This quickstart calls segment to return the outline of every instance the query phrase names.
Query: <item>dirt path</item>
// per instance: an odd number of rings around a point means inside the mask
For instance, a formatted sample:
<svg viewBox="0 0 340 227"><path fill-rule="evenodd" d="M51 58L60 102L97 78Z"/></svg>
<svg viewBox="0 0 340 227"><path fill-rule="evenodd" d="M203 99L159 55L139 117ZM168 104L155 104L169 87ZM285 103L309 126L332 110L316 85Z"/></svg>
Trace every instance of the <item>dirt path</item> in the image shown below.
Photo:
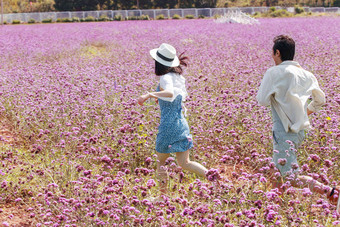
<svg viewBox="0 0 340 227"><path fill-rule="evenodd" d="M20 141L19 137L16 132L15 132L11 123L6 119L1 116L0 117L0 146L6 145L13 146L18 146L23 142L21 141Z"/></svg>
<svg viewBox="0 0 340 227"><path fill-rule="evenodd" d="M33 226L32 222L30 219L30 212L26 210L29 207L8 203L6 204L0 203L0 227L10 226L11 227L22 227ZM5 146L10 146L14 147L20 145L21 142L18 136L14 131L12 126L8 120L4 118L0 117L0 147Z"/></svg>
<svg viewBox="0 0 340 227"><path fill-rule="evenodd" d="M3 204L5 205L0 205L0 225L1 227L5 226L18 227L24 227L33 226L29 216L30 215L28 211L27 212L27 207L23 206L18 206L14 204Z"/></svg>

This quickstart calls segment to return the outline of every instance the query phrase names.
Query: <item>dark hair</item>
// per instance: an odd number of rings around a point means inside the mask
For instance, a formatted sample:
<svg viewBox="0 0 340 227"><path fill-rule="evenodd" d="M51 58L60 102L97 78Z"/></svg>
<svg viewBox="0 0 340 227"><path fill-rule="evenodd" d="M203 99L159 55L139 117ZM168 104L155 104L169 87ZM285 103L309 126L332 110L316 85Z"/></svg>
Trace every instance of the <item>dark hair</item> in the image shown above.
<svg viewBox="0 0 340 227"><path fill-rule="evenodd" d="M284 61L288 60L292 60L294 59L295 51L295 44L294 40L290 37L286 35L278 35L280 36L276 36L273 41L274 42L273 49L273 53L275 54L277 49L278 50L279 50L281 56L281 60Z"/></svg>
<svg viewBox="0 0 340 227"><path fill-rule="evenodd" d="M186 62L190 59L189 58L185 56L183 56L184 52L179 55L179 57L180 65L176 67L169 67L164 65L160 63L155 60L155 73L157 76L161 76L171 72L181 74L183 73L183 69L182 66L186 66L185 67L189 64Z"/></svg>

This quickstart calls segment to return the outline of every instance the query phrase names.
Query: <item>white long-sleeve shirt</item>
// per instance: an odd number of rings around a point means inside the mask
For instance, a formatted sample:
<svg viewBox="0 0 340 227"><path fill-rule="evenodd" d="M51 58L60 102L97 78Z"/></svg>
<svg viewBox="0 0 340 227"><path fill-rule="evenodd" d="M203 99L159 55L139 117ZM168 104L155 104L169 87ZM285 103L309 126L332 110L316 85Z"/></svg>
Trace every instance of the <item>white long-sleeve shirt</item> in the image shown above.
<svg viewBox="0 0 340 227"><path fill-rule="evenodd" d="M286 132L290 130L296 133L303 129L309 129L310 125L307 113L307 107L310 111L317 112L325 103L325 94L319 87L317 80L313 74L305 70L295 61L285 61L280 64L272 67L267 70L263 78L257 95L257 99L260 105L268 106L271 105L277 112L284 127ZM308 104L308 100L311 95L313 100Z"/></svg>

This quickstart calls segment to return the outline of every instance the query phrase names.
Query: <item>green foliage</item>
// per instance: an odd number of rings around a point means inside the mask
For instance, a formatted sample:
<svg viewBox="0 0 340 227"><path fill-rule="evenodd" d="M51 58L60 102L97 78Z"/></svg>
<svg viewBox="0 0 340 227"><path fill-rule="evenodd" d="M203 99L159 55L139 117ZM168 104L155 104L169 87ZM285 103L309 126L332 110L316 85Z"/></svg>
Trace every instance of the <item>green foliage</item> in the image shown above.
<svg viewBox="0 0 340 227"><path fill-rule="evenodd" d="M72 22L80 22L80 18L78 17L73 17L72 20Z"/></svg>
<svg viewBox="0 0 340 227"><path fill-rule="evenodd" d="M181 16L177 14L174 14L172 17L172 19L181 19Z"/></svg>
<svg viewBox="0 0 340 227"><path fill-rule="evenodd" d="M137 16L130 16L125 19L127 20L139 20L139 17Z"/></svg>
<svg viewBox="0 0 340 227"><path fill-rule="evenodd" d="M340 0L334 0L333 5L333 7L340 7Z"/></svg>
<svg viewBox="0 0 340 227"><path fill-rule="evenodd" d="M284 9L279 9L281 10L277 10L268 14L270 15L268 16L273 17L288 17L292 16L292 14L288 12L288 11Z"/></svg>
<svg viewBox="0 0 340 227"><path fill-rule="evenodd" d="M62 18L57 18L56 22L58 23L62 22Z"/></svg>
<svg viewBox="0 0 340 227"><path fill-rule="evenodd" d="M270 7L269 10L269 12L275 12L276 10L276 8L274 7Z"/></svg>
<svg viewBox="0 0 340 227"><path fill-rule="evenodd" d="M276 9L275 7L270 7L268 11L268 12L263 13L255 12L255 14L253 15L255 18L262 17L289 17L293 16L293 14L289 12L285 9L281 9L277 10Z"/></svg>
<svg viewBox="0 0 340 227"><path fill-rule="evenodd" d="M67 0L53 0L55 1L55 5L53 6L57 9L55 10L64 11L81 11L96 10L98 5L98 1L88 0L75 0L71 1Z"/></svg>
<svg viewBox="0 0 340 227"><path fill-rule="evenodd" d="M190 14L189 14L184 17L187 19L194 19L196 17L194 15Z"/></svg>
<svg viewBox="0 0 340 227"><path fill-rule="evenodd" d="M74 21L70 18L62 18L61 22L65 23L69 23Z"/></svg>
<svg viewBox="0 0 340 227"><path fill-rule="evenodd" d="M54 4L54 0L38 0L34 1L20 0L5 0L7 1L3 1L3 5L4 13L19 13L38 12L48 12L53 11L55 10L53 6Z"/></svg>
<svg viewBox="0 0 340 227"><path fill-rule="evenodd" d="M294 9L294 10L296 14L300 14L304 12L305 12L304 8L299 6L295 6Z"/></svg>
<svg viewBox="0 0 340 227"><path fill-rule="evenodd" d="M42 23L52 23L52 18L47 18L45 19L44 20L43 18Z"/></svg>
<svg viewBox="0 0 340 227"><path fill-rule="evenodd" d="M164 20L165 18L166 17L162 14L160 14L156 16L156 19L159 20Z"/></svg>
<svg viewBox="0 0 340 227"><path fill-rule="evenodd" d="M19 20L14 20L13 19L12 24L20 24L22 22Z"/></svg>
<svg viewBox="0 0 340 227"><path fill-rule="evenodd" d="M140 16L141 20L150 20L150 17L147 15L144 15Z"/></svg>
<svg viewBox="0 0 340 227"><path fill-rule="evenodd" d="M213 19L217 19L221 17L221 15L217 14L216 13L213 17L215 18Z"/></svg>
<svg viewBox="0 0 340 227"><path fill-rule="evenodd" d="M115 21L122 21L123 19L122 15L115 15L114 18Z"/></svg>
<svg viewBox="0 0 340 227"><path fill-rule="evenodd" d="M104 15L100 16L101 17L97 20L100 21L109 21L110 19L107 15Z"/></svg>
<svg viewBox="0 0 340 227"><path fill-rule="evenodd" d="M140 16L131 16L126 18L126 20L150 20L149 16L147 15L142 15Z"/></svg>
<svg viewBox="0 0 340 227"><path fill-rule="evenodd" d="M127 20L139 20L139 16L130 16L125 19Z"/></svg>
<svg viewBox="0 0 340 227"><path fill-rule="evenodd" d="M36 20L32 18L30 19L29 19L28 23L31 24L36 23Z"/></svg>
<svg viewBox="0 0 340 227"><path fill-rule="evenodd" d="M85 18L85 22L93 22L97 20L92 16L88 16Z"/></svg>
<svg viewBox="0 0 340 227"><path fill-rule="evenodd" d="M206 17L203 15L199 15L198 18L200 19L204 19Z"/></svg>

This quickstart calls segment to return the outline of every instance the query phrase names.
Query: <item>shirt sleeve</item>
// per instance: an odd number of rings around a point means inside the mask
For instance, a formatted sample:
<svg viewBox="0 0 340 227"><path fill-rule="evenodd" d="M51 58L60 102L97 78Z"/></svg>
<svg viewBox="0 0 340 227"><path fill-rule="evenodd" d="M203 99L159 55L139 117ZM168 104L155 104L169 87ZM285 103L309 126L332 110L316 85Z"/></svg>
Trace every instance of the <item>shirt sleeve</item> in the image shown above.
<svg viewBox="0 0 340 227"><path fill-rule="evenodd" d="M325 97L325 95L323 91L321 90L317 81L315 77L313 80L313 84L314 88L312 91L312 102L308 105L308 109L313 112L318 112L325 103L326 102Z"/></svg>
<svg viewBox="0 0 340 227"><path fill-rule="evenodd" d="M273 93L274 93L274 89L272 80L271 75L271 71L269 70L268 69L263 78L256 97L259 104L265 106L269 106L270 104L270 98Z"/></svg>
<svg viewBox="0 0 340 227"><path fill-rule="evenodd" d="M160 87L165 90L170 91L168 92L174 93L174 88L173 81L171 75L167 74L166 74L162 76L161 75L160 82Z"/></svg>

